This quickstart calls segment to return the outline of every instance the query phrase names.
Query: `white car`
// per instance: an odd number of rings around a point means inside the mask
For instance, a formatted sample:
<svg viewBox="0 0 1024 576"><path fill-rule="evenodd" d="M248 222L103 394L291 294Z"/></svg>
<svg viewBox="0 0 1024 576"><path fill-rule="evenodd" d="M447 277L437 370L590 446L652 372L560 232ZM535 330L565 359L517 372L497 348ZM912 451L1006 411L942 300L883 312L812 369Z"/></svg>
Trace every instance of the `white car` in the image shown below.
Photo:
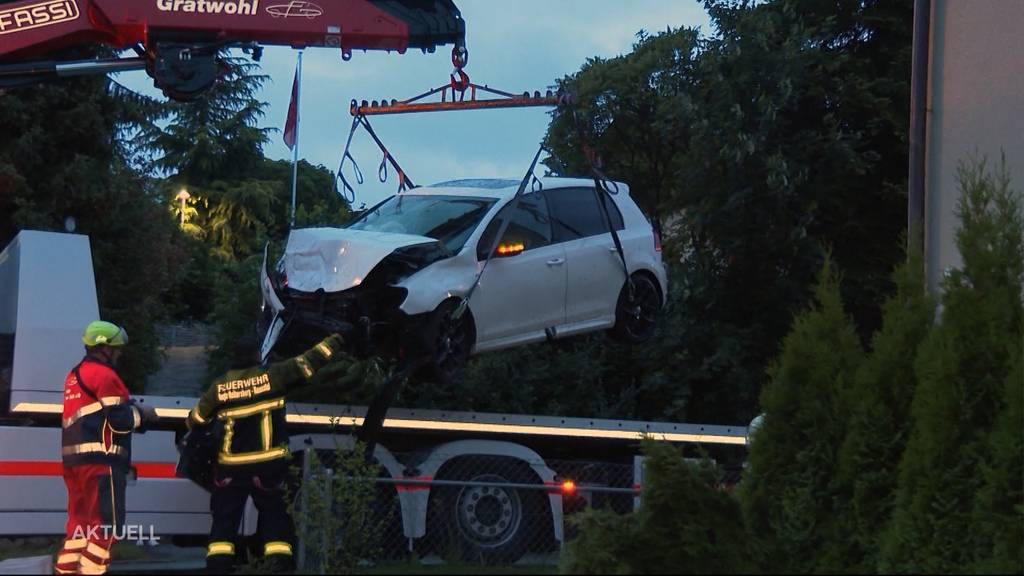
<svg viewBox="0 0 1024 576"><path fill-rule="evenodd" d="M362 353L397 355L431 353L434 361L427 367L436 379L450 380L471 354L606 329L629 342L640 343L651 336L668 289L659 238L623 183L613 184L618 193L601 192L621 242L631 288L592 180L545 178L526 190L512 211L510 206L520 183L514 180L459 180L413 189L374 205L346 227L298 229L291 231L283 257L273 273L263 265L264 316L261 323L262 355L293 353L333 330L348 333ZM484 265L500 224L510 216L510 222L492 258ZM468 294L468 307L455 314Z"/></svg>

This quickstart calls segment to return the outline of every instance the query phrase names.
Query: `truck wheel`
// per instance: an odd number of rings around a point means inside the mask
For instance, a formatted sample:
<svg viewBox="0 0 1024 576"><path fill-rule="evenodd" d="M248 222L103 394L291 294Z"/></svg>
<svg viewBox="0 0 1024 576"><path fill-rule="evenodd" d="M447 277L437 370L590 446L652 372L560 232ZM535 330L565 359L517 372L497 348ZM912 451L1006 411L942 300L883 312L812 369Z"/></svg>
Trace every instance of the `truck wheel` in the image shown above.
<svg viewBox="0 0 1024 576"><path fill-rule="evenodd" d="M457 469L445 474L444 479L467 481L467 486L446 486L433 489L430 507L434 521L428 527L428 534L433 533L436 552L443 558L459 558L464 561L485 564L513 564L529 550L532 543L544 543L551 530L550 515L547 511L548 503L543 490L473 485L477 483L539 483L535 475L510 464L509 458L465 459L456 463Z"/></svg>

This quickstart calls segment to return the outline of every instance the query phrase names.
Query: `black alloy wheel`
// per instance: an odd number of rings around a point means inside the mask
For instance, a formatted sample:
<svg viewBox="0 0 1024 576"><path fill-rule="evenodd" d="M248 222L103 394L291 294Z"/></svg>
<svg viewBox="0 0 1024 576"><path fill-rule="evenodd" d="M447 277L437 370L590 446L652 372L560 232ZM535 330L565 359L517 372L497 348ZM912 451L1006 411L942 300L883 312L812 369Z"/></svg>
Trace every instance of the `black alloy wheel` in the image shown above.
<svg viewBox="0 0 1024 576"><path fill-rule="evenodd" d="M657 319L662 303L660 291L648 274L635 273L631 276L632 290L629 281L624 285L618 299L616 310L616 322L613 332L616 337L628 343L635 344L646 342L653 334L657 324Z"/></svg>
<svg viewBox="0 0 1024 576"><path fill-rule="evenodd" d="M427 367L433 380L443 384L452 383L467 362L473 345L474 335L472 319L467 309L459 318L454 316L460 302L453 299L440 304L433 314L427 326L427 337L433 340L427 342L432 351L432 359Z"/></svg>

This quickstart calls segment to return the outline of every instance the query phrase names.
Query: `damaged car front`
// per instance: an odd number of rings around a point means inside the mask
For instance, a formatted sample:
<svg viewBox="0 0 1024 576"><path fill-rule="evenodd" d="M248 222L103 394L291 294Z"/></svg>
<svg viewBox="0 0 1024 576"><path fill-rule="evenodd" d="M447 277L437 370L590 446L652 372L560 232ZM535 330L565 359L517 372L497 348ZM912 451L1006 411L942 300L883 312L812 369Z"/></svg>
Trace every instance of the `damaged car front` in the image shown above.
<svg viewBox="0 0 1024 576"><path fill-rule="evenodd" d="M456 270L474 270L475 262L456 263L464 246L496 203L497 197L410 193L394 196L370 209L345 228L313 228L292 230L282 257L272 270L265 255L261 285L264 301L260 324L261 359L293 355L330 333L339 332L346 336L356 354L397 357L405 354L410 346L429 346L428 325L436 305L467 289L473 280L470 274L451 274ZM434 281L416 283L416 294L410 295L408 280L418 274L436 277Z"/></svg>

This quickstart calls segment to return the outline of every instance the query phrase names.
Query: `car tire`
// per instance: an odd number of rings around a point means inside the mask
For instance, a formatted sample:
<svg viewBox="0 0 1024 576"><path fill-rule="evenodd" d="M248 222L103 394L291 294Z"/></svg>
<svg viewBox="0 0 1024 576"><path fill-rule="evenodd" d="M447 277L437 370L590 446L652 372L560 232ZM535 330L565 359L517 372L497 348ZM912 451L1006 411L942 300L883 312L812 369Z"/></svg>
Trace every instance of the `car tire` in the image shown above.
<svg viewBox="0 0 1024 576"><path fill-rule="evenodd" d="M475 332L472 316L468 309L458 320L453 317L459 306L459 300L449 299L438 306L431 314L424 326L423 337L425 350L431 355L421 373L424 379L440 384L451 384L465 366L475 341Z"/></svg>
<svg viewBox="0 0 1024 576"><path fill-rule="evenodd" d="M621 341L631 344L638 344L646 342L653 336L657 323L657 318L662 306L662 297L660 291L655 282L649 275L642 273L634 273L631 277L633 288L631 293L629 282L624 284L617 301L615 312L616 322L611 334Z"/></svg>

